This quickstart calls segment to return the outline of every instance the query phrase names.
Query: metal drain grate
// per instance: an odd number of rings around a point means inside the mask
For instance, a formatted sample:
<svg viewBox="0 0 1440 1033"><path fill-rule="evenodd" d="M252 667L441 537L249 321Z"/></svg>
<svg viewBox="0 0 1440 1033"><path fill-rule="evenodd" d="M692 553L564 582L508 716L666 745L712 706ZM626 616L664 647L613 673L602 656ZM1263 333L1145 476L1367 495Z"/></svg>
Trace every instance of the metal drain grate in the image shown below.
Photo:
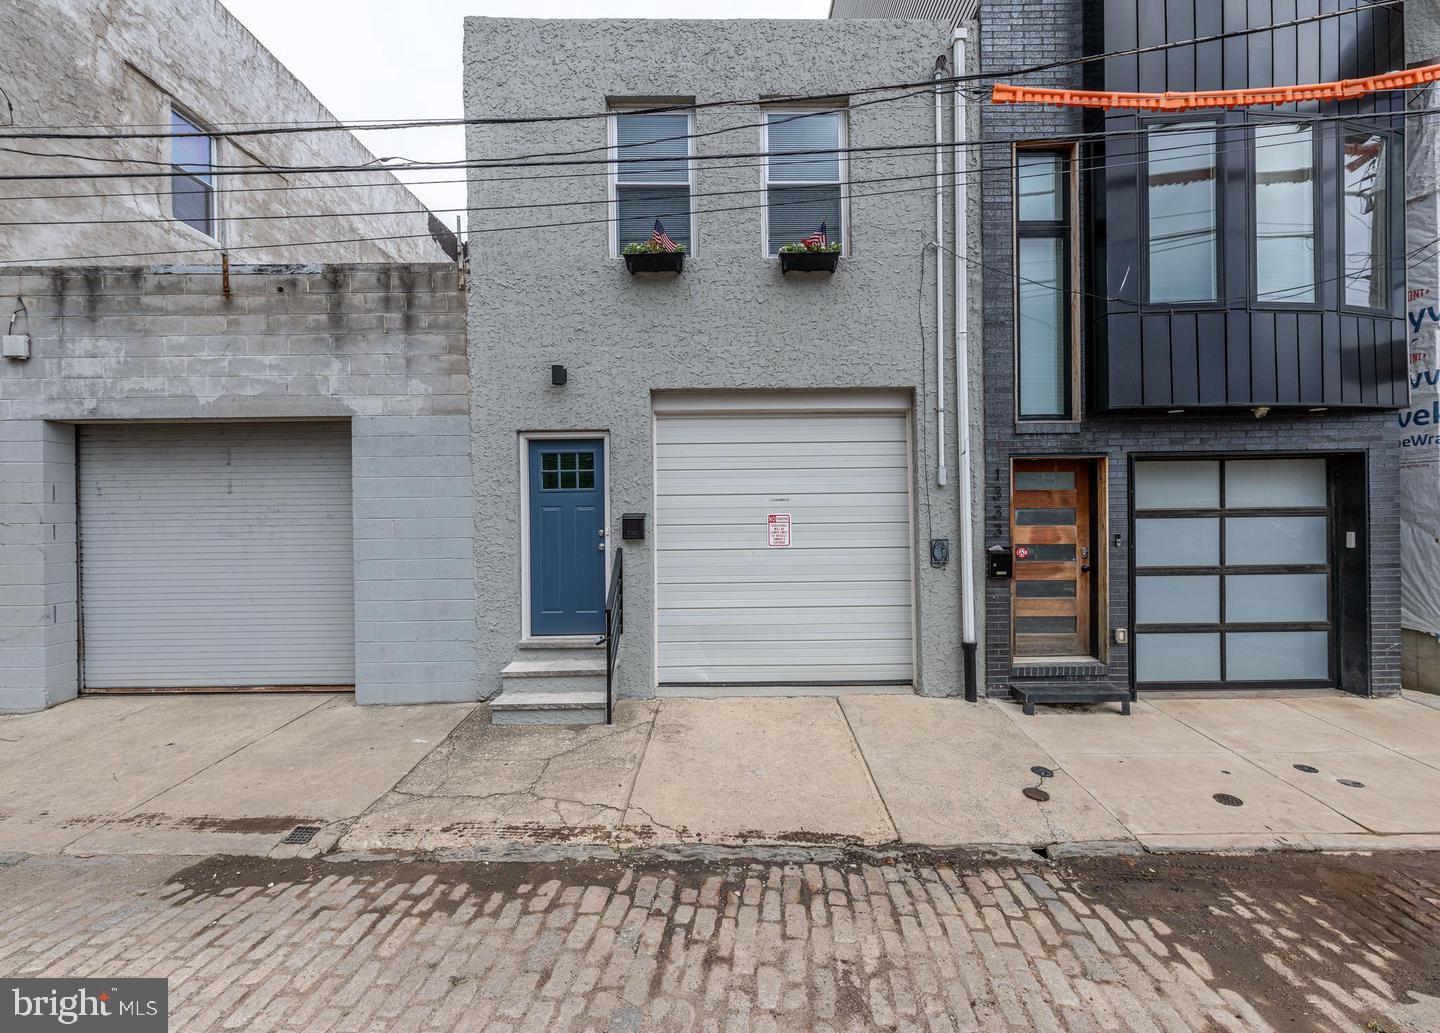
<svg viewBox="0 0 1440 1033"><path fill-rule="evenodd" d="M1298 763L1293 765L1294 769L1301 772L1314 774L1319 772L1319 769L1313 766L1306 764Z"/></svg>
<svg viewBox="0 0 1440 1033"><path fill-rule="evenodd" d="M1213 799L1224 806L1237 807L1243 806L1243 801L1239 798L1233 795L1225 793L1218 793L1213 795Z"/></svg>
<svg viewBox="0 0 1440 1033"><path fill-rule="evenodd" d="M281 844L293 844L297 845L308 844L321 829L321 826L303 825L295 828L281 840Z"/></svg>
<svg viewBox="0 0 1440 1033"><path fill-rule="evenodd" d="M1037 765L1030 768L1031 772L1042 778L1048 778L1053 777L1054 773L1052 769L1044 766Z"/></svg>
<svg viewBox="0 0 1440 1033"><path fill-rule="evenodd" d="M1356 780L1345 778L1340 778L1336 780L1342 785L1352 788L1366 788L1365 783Z"/></svg>

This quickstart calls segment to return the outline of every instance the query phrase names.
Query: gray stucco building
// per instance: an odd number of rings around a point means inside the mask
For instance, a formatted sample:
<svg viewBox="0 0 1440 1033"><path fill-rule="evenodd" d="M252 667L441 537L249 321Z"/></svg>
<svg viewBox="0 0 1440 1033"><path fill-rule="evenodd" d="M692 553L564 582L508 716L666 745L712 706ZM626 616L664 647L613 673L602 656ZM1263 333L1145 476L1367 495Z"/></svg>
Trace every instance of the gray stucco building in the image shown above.
<svg viewBox="0 0 1440 1033"><path fill-rule="evenodd" d="M955 366L949 192L936 248L936 98L927 86L850 96L857 85L928 81L954 41L949 23L917 21L559 21L468 18L464 51L467 117L575 112L598 116L536 125L471 125L466 148L472 170L470 339L476 503L480 686L502 721L515 713L593 716L604 678L604 596L623 546L624 627L616 671L621 695L750 693L855 687L949 695L962 691L961 578L956 498ZM622 252L660 229L684 247L683 272L631 276ZM777 249L821 229L840 252L834 273L783 273ZM485 170L486 160L541 152L535 169ZM644 516L644 539L622 538L624 515ZM953 118L948 94L939 105L946 135ZM937 327L937 256L943 271Z"/></svg>

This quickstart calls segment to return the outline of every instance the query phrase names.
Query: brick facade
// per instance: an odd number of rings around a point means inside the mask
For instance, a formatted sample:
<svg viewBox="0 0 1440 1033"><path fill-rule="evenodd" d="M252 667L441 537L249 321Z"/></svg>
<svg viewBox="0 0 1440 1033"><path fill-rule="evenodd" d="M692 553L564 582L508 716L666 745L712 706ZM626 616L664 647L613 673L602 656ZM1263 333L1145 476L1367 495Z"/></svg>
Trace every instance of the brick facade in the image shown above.
<svg viewBox="0 0 1440 1033"><path fill-rule="evenodd" d="M1105 458L1108 472L1110 534L1122 534L1121 548L1096 540L1107 553L1108 629L1130 627L1128 458L1133 454L1364 452L1368 459L1370 628L1368 692L1378 695L1395 694L1400 687L1398 479L1391 412L1271 415L1259 420L1247 412L1220 416L1094 416L1088 413L1090 341L1081 342L1082 418L1074 424L1021 424L1015 420L1013 230L1011 147L1007 141L983 147L982 219L985 436L984 546L1010 544L1010 465L1012 458L1065 456ZM985 70L1007 69L1082 56L1085 0L1058 0L1041 5L1033 0L986 0L981 21L981 49ZM983 105L981 130L986 140L1063 137L1084 131L1080 111L1038 107ZM991 579L985 589L986 689L990 695L1006 695L1011 678L1010 581ZM1110 642L1103 681L1129 687L1131 646ZM1026 77L1028 84L1080 88L1082 65ZM1081 267L1090 259L1081 235ZM1073 215L1083 227L1083 211Z"/></svg>

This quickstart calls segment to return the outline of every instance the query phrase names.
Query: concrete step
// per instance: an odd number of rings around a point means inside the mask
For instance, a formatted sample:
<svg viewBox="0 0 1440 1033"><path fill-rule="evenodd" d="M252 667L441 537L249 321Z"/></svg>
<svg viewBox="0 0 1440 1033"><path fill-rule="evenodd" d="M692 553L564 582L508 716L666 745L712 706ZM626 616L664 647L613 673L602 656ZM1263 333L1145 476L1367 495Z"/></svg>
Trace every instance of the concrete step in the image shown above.
<svg viewBox="0 0 1440 1033"><path fill-rule="evenodd" d="M562 724L587 724L604 722L605 712L605 656L578 652L574 655L561 658L526 659L513 661L501 671L502 691L491 703L492 720L498 724L539 723Z"/></svg>
<svg viewBox="0 0 1440 1033"><path fill-rule="evenodd" d="M520 692L508 687L490 702L492 722L496 724L599 724L605 721L605 694L603 685L598 689L574 691Z"/></svg>

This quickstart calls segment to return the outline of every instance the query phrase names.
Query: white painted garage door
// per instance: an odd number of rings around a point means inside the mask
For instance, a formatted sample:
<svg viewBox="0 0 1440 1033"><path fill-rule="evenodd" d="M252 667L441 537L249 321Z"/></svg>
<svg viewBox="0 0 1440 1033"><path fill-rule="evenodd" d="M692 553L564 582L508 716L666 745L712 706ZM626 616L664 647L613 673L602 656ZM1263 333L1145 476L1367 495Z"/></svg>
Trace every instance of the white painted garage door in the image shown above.
<svg viewBox="0 0 1440 1033"><path fill-rule="evenodd" d="M904 412L812 412L808 413L656 414L658 679L664 685L906 683L913 679L913 655L908 420ZM790 514L790 546L770 546L769 514Z"/></svg>
<svg viewBox="0 0 1440 1033"><path fill-rule="evenodd" d="M350 426L336 423L208 424L82 427L78 451L85 687L89 689L345 685L354 683Z"/></svg>

